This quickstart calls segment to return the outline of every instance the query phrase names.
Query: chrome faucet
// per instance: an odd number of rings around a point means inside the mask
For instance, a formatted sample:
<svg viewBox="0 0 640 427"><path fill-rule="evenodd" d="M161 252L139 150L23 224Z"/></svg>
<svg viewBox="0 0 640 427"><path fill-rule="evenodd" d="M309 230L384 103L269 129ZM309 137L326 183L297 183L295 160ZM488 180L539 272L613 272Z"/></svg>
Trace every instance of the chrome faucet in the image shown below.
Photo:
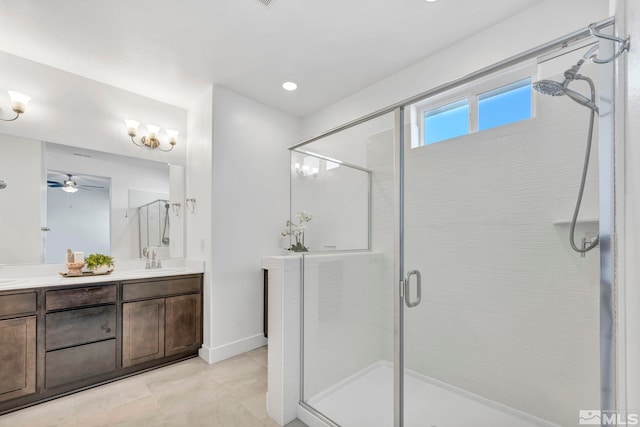
<svg viewBox="0 0 640 427"><path fill-rule="evenodd" d="M146 258L146 262L145 269L158 269L162 268L161 260L157 259L157 251L155 250L150 251L146 248L143 249L143 254Z"/></svg>

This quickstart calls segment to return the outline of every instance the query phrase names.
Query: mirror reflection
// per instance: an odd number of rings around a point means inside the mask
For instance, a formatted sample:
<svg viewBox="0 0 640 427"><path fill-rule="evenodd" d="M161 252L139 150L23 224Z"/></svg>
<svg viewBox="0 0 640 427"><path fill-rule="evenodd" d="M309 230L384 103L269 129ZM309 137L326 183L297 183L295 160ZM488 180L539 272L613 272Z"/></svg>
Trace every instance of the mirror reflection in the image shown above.
<svg viewBox="0 0 640 427"><path fill-rule="evenodd" d="M58 263L65 259L67 247L86 254L95 253L110 254L110 178L87 175L74 175L70 173L50 170L47 173L46 214L46 228L43 226L44 258L44 263Z"/></svg>
<svg viewBox="0 0 640 427"><path fill-rule="evenodd" d="M6 207L0 217L0 264L62 263L67 248L77 251L108 254L119 260L139 258L141 253L139 207L157 200L170 200L170 168L167 163L135 158L69 146L4 135L0 135L0 148L4 154L0 159L0 179L7 184L0 192L0 205ZM161 211L157 219L160 224L158 248L164 246L163 257L183 255L169 253L170 222L183 218L175 215L167 215ZM162 231L165 239L166 244L162 243Z"/></svg>

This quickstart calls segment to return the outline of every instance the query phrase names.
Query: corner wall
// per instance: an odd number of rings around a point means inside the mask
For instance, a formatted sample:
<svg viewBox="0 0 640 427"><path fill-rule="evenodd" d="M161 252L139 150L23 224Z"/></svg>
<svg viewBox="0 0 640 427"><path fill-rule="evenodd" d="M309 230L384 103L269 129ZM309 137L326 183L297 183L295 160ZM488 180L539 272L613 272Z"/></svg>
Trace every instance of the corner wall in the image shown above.
<svg viewBox="0 0 640 427"><path fill-rule="evenodd" d="M266 344L263 334L263 303L261 258L279 254L279 238L282 227L289 216L289 153L286 148L300 138L300 120L219 86L215 86L204 95L194 110L199 117L189 118L189 149L187 173L187 197L196 197L197 214L187 214L188 257L206 260L204 306L205 338L201 357L212 363Z"/></svg>

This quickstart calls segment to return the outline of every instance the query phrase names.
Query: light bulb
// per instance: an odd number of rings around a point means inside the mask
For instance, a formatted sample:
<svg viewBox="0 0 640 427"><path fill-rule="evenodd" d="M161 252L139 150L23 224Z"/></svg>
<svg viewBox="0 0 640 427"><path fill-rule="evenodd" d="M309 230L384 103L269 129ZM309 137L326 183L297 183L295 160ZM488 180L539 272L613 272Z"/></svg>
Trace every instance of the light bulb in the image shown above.
<svg viewBox="0 0 640 427"><path fill-rule="evenodd" d="M17 113L20 114L24 113L26 109L26 106L32 97L16 91L9 90L8 93L10 97L12 110Z"/></svg>
<svg viewBox="0 0 640 427"><path fill-rule="evenodd" d="M159 126L148 124L146 126L148 134L148 138L151 139L157 139L157 135L159 131Z"/></svg>
<svg viewBox="0 0 640 427"><path fill-rule="evenodd" d="M78 191L78 188L71 186L65 186L61 187L62 191L69 193L74 193Z"/></svg>
<svg viewBox="0 0 640 427"><path fill-rule="evenodd" d="M172 145L176 145L177 141L177 136L179 133L179 131L171 129L167 129L166 132L169 138L169 144Z"/></svg>
<svg viewBox="0 0 640 427"><path fill-rule="evenodd" d="M127 128L127 132L129 136L134 137L136 136L138 127L139 127L139 122L135 120L128 119L124 119Z"/></svg>

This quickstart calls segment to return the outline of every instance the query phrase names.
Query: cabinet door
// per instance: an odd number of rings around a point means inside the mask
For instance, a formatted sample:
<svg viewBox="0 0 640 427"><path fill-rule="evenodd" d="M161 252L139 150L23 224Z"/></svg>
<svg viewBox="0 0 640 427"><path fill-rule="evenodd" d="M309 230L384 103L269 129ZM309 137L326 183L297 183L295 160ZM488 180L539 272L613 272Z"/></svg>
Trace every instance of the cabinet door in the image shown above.
<svg viewBox="0 0 640 427"><path fill-rule="evenodd" d="M36 316L27 317L0 321L0 358L2 365L0 372L0 402L29 394L35 393L36 389Z"/></svg>
<svg viewBox="0 0 640 427"><path fill-rule="evenodd" d="M167 356L184 352L197 350L201 343L201 294L186 295L166 298L166 334L165 353Z"/></svg>
<svg viewBox="0 0 640 427"><path fill-rule="evenodd" d="M125 367L151 360L164 357L165 321L165 299L156 299L145 301L126 303L123 304L123 332L122 355L122 366Z"/></svg>

